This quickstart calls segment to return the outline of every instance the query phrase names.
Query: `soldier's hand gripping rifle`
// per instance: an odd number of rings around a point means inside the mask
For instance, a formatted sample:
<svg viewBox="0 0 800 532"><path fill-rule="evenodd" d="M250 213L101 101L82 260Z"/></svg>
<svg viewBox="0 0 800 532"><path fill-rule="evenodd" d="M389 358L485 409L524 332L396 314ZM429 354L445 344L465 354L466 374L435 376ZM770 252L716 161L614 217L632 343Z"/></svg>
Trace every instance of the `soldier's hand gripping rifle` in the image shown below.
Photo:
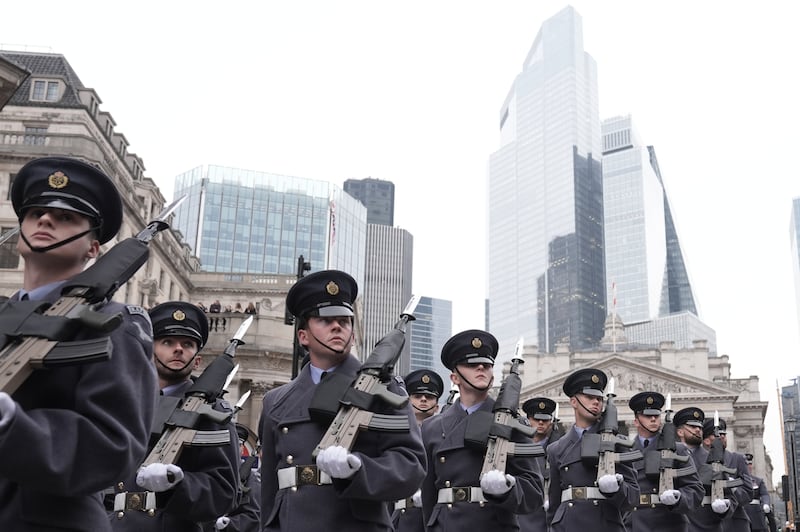
<svg viewBox="0 0 800 532"><path fill-rule="evenodd" d="M414 320L413 312L420 300L420 296L413 296L409 302L391 331L380 340L360 369L354 383L349 377L332 372L318 385L309 408L311 415L318 419L330 419L330 414L335 414L333 421L311 455L315 457L323 450L332 446L340 446L350 451L360 430L366 429L393 432L406 432L410 429L407 416L380 414L373 411L379 406L376 402L380 402L395 408L401 408L407 404L409 397L398 395L390 391L385 383L390 379L393 368L402 351L405 341L405 330L408 322ZM331 405L335 405L336 410L331 412Z"/></svg>
<svg viewBox="0 0 800 532"><path fill-rule="evenodd" d="M161 396L153 430L161 435L140 467L141 470L152 464L176 464L184 448L188 446L196 446L200 447L225 445L231 443L231 433L228 429L212 430L202 430L198 428L201 421L210 421L219 425L227 424L249 396L249 393L242 396L234 409L229 411L215 410L213 407L217 399L221 398L239 368L233 362L237 347L245 343L242 339L255 318L251 315L241 325L222 354L214 359L195 381L182 397ZM126 510L140 510L154 516L155 504L155 495L151 492L145 492L144 499L140 492L123 492L124 486L120 485L115 500L115 510L118 518L122 518ZM175 481L174 474L168 471L167 479L170 483Z"/></svg>
<svg viewBox="0 0 800 532"><path fill-rule="evenodd" d="M643 459L643 455L640 450L618 452L617 447L631 448L635 441L618 436L618 416L617 409L613 401L615 396L614 389L614 378L610 377L606 390L606 406L602 419L599 433L584 433L582 440L581 450L582 458L598 459L597 481L604 476L616 474L616 463L625 463Z"/></svg>
<svg viewBox="0 0 800 532"><path fill-rule="evenodd" d="M40 301L7 301L0 310L0 390L11 394L26 380L35 369L49 368L107 360L112 354L112 345L108 334L122 323L122 315L102 313L98 309L109 300L120 286L125 284L147 261L149 254L148 244L157 233L168 228L167 218L185 198L184 196L169 205L135 237L130 237L114 246L91 266L65 283L62 288L61 296L53 305ZM106 334L98 338L72 341L83 328Z"/></svg>
<svg viewBox="0 0 800 532"><path fill-rule="evenodd" d="M707 461L711 469L711 501L725 499L725 489L737 487L743 485L742 479L732 477L737 474L737 469L724 466L724 447L720 437L718 410L714 412L714 433L715 437L711 444L708 456Z"/></svg>
<svg viewBox="0 0 800 532"><path fill-rule="evenodd" d="M481 472L481 477L490 471L497 470L505 474L508 456L518 456L539 457L544 456L545 452L541 446L533 443L515 443L512 438L515 431L531 438L535 432L533 428L520 422L518 417L519 403L519 397L522 383L519 374L519 365L525 362L522 357L523 349L523 339L519 338L509 372L502 384L492 411L493 417L486 442L486 451Z"/></svg>
<svg viewBox="0 0 800 532"><path fill-rule="evenodd" d="M671 395L668 394L664 406L665 416L662 428L657 440L656 451L645 453L645 475L650 476L658 476L659 482L659 495L669 490L675 490L674 479L681 476L689 475L697 471L689 455L679 455L676 451L676 429L672 420Z"/></svg>

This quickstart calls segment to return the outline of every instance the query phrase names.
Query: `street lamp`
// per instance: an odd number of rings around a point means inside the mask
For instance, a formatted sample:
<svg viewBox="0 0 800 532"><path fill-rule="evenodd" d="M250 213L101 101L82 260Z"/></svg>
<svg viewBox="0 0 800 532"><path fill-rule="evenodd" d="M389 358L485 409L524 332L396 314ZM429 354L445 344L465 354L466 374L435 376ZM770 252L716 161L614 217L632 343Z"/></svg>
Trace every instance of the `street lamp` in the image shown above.
<svg viewBox="0 0 800 532"><path fill-rule="evenodd" d="M785 428L789 436L790 464L790 471L786 472L790 474L791 480L790 494L789 501L790 499L795 512L798 508L797 501L797 480L795 440L795 432L797 421L793 416L785 419Z"/></svg>

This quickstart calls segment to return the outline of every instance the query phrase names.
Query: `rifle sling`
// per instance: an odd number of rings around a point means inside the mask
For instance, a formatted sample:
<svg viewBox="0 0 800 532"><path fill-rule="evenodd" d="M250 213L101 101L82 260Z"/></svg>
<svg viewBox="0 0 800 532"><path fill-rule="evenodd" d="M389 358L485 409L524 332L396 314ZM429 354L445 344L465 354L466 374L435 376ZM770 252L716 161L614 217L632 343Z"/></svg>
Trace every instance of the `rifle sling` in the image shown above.
<svg viewBox="0 0 800 532"><path fill-rule="evenodd" d="M349 376L333 372L326 375L315 388L313 397L309 406L309 413L311 418L316 421L327 424L337 415L342 405L372 412L377 412L379 404L385 401L378 395L353 388L353 379Z"/></svg>
<svg viewBox="0 0 800 532"><path fill-rule="evenodd" d="M110 298L120 285L128 281L140 268L147 261L149 254L147 243L133 238L128 238L114 246L97 260L93 265L68 281L62 288L62 295L68 295L79 289L82 297L90 303L96 303Z"/></svg>

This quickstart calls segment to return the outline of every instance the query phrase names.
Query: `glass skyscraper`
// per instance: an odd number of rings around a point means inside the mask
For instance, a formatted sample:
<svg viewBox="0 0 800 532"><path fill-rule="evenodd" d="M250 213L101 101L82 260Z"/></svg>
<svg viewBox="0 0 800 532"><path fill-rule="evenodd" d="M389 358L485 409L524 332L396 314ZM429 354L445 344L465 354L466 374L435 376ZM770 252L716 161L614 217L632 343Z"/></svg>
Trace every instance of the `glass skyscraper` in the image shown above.
<svg viewBox="0 0 800 532"><path fill-rule="evenodd" d="M176 213L175 228L180 231L201 261L202 270L212 272L291 275L297 273L297 259L301 254L311 265L311 271L333 268L348 271L362 286L364 277L364 260L366 241L366 207L333 184L321 181L218 166L196 168L175 177L174 197L188 196Z"/></svg>
<svg viewBox="0 0 800 532"><path fill-rule="evenodd" d="M541 352L553 352L557 343L568 343L571 349L578 350L594 346L602 336L606 310L606 293L604 263L603 204L601 165L601 134L598 104L596 61L583 50L582 19L570 6L544 22L501 108L499 116L500 148L490 156L488 182L488 290L490 331L500 340L500 353L512 353L517 339L523 336L527 345L536 344Z"/></svg>
<svg viewBox="0 0 800 532"><path fill-rule="evenodd" d="M410 371L421 369L430 369L441 375L444 385L444 399L448 394L450 387L450 371L445 368L441 361L441 350L445 343L452 335L452 301L422 296L414 314L416 318L410 325Z"/></svg>
<svg viewBox="0 0 800 532"><path fill-rule="evenodd" d="M797 307L798 320L800 320L800 198L795 198L792 203L792 207L790 229L790 240L792 263L792 268L794 279L795 294ZM797 330L800 331L800 326Z"/></svg>

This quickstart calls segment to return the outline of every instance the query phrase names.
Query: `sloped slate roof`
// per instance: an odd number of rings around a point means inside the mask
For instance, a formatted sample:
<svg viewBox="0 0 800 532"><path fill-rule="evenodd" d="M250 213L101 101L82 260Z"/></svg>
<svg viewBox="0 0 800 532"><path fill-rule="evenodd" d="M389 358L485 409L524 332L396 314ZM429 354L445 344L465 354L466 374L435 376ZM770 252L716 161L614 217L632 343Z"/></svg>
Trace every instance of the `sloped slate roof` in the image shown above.
<svg viewBox="0 0 800 532"><path fill-rule="evenodd" d="M22 84L7 104L25 106L25 105L61 107L68 108L84 107L78 96L78 90L85 88L77 75L62 54L4 51L0 51L0 56L28 70L31 74ZM57 77L63 79L66 84L66 91L59 102L31 102L29 98L31 87L32 79L38 77Z"/></svg>

